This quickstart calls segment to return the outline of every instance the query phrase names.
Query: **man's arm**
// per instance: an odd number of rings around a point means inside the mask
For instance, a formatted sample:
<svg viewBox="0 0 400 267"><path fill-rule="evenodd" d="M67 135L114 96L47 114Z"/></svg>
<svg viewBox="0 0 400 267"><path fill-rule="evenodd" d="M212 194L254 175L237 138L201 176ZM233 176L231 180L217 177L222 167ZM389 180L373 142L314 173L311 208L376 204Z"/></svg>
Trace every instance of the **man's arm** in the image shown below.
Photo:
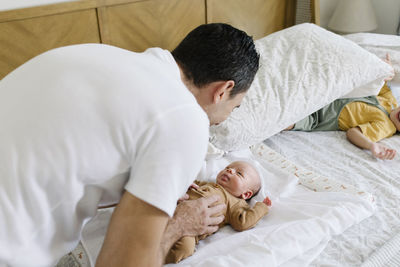
<svg viewBox="0 0 400 267"><path fill-rule="evenodd" d="M392 160L396 154L396 150L389 148L386 146L382 144L376 143L371 141L365 136L364 136L359 127L353 127L355 128L350 128L346 133L347 139L353 144L361 148L370 150L373 155L374 156L381 159L387 159Z"/></svg>
<svg viewBox="0 0 400 267"><path fill-rule="evenodd" d="M103 245L96 263L96 267L123 266L161 266L163 262L163 258L160 252L160 244L164 230L168 222L169 216L164 212L137 198L128 192L125 192L122 197L112 216Z"/></svg>
<svg viewBox="0 0 400 267"><path fill-rule="evenodd" d="M125 192L113 214L110 223L103 246L98 257L96 267L109 266L162 266L166 255L173 244L183 236L188 235L194 236L206 233L213 233L218 229L217 225L224 220L223 216L214 217L214 214L221 212L226 207L224 204L214 205L219 198L215 196L182 202L178 205L173 217L169 221L169 216L162 211L139 199L128 192Z"/></svg>

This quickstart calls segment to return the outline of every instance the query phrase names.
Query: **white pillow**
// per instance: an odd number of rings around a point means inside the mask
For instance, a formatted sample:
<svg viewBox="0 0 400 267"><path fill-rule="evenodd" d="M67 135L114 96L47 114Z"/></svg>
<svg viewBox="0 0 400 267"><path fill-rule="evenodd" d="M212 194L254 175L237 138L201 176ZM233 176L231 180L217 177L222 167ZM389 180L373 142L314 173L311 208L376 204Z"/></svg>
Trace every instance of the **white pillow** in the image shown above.
<svg viewBox="0 0 400 267"><path fill-rule="evenodd" d="M294 26L267 36L255 42L260 55L260 68L240 108L235 110L227 120L217 126L210 127L210 141L217 147L226 151L239 150L262 141L303 118L356 88L370 83L382 85L384 78L391 74L392 68L377 57L363 49L354 43L342 37L313 24L306 23ZM365 96L379 93L380 88L364 88L365 92L359 92L353 96Z"/></svg>
<svg viewBox="0 0 400 267"><path fill-rule="evenodd" d="M400 82L400 36L394 35L381 34L373 33L356 33L352 34L344 35L344 37L356 43L368 51L374 54L383 59L387 58L386 57L386 52L390 55L392 63L395 73L394 82Z"/></svg>

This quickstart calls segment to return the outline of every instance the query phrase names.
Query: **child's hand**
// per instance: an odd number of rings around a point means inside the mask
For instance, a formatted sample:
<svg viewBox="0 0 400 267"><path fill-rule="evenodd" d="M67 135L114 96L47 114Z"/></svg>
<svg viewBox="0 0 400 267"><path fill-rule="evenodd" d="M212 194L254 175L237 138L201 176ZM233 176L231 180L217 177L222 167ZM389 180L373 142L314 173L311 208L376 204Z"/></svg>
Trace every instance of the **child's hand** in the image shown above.
<svg viewBox="0 0 400 267"><path fill-rule="evenodd" d="M392 67L392 73L388 78L387 76L384 80L385 82L389 81L393 79L395 75L395 73L390 57L388 53L386 54L386 58L383 60Z"/></svg>
<svg viewBox="0 0 400 267"><path fill-rule="evenodd" d="M179 198L177 202L178 204L181 203L181 202L189 199L189 195L187 193L184 195L180 198ZM189 189L194 188L192 189L197 189L200 187L197 184L193 183L189 186Z"/></svg>
<svg viewBox="0 0 400 267"><path fill-rule="evenodd" d="M370 149L370 150L375 157L381 159L383 159L392 160L396 154L396 150L394 149L392 149L382 144L378 143L373 143Z"/></svg>
<svg viewBox="0 0 400 267"><path fill-rule="evenodd" d="M271 199L270 201L269 197L266 197L263 201L263 203L267 205L267 206L271 206L272 204Z"/></svg>

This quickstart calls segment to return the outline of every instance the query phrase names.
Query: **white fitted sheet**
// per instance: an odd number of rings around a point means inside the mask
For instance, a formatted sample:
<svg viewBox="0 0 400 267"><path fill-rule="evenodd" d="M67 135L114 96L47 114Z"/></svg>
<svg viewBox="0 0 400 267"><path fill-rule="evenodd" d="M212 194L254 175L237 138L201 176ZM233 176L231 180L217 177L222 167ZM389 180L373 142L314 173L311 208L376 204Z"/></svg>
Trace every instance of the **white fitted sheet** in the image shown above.
<svg viewBox="0 0 400 267"><path fill-rule="evenodd" d="M348 142L344 132L283 132L265 141L266 144L296 164L300 165L313 171L329 177L337 181L354 185L358 188L372 193L376 198L377 209L374 215L360 223L349 228L342 235L332 238L318 258L314 260L310 266L359 266L363 263L376 264L367 266L389 266L381 259L376 262L377 251L381 250L381 255L398 254L397 252L387 253L391 246L384 246L391 240L397 240L396 236L400 233L400 155L400 136L396 135L381 142L397 149L398 153L393 161L384 161L373 158L369 152L358 148Z"/></svg>
<svg viewBox="0 0 400 267"><path fill-rule="evenodd" d="M263 181L263 188L253 201L261 201L267 194L271 198L273 205L269 214L260 221L255 228L242 232L236 232L228 226L221 229L215 234L200 242L194 255L180 262L178 266L301 266L305 266L315 259L326 245L333 235L341 234L344 230L370 216L374 210L373 198L367 192L351 191L351 186L346 185L348 192L344 192L340 187L326 182L330 179L321 179L311 172L299 169L263 145L253 148L257 157L253 156L249 150L234 153L221 158L213 158L208 161L202 173L203 177L212 176L232 161L244 158L252 160L261 173ZM86 226L83 234L82 241L93 263L101 246L111 210L100 212L97 217Z"/></svg>

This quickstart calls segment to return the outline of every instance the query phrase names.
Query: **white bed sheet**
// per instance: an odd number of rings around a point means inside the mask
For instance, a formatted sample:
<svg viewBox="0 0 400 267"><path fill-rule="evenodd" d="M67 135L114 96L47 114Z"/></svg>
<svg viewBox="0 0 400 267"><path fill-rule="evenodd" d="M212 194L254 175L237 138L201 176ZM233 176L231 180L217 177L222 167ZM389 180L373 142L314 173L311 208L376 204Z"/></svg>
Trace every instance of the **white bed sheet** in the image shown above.
<svg viewBox="0 0 400 267"><path fill-rule="evenodd" d="M266 161L258 157L256 164L263 178L263 187L256 200L261 201L267 194L271 198L273 205L269 214L261 220L255 228L239 233L228 227L222 228L215 234L200 242L194 255L182 261L178 266L230 266L305 266L315 259L326 245L332 236L340 234L349 227L368 217L373 213L374 207L371 201L358 195L341 192L315 192L300 184L298 179L295 175L286 173L279 164ZM97 217L86 226L83 233L82 241L93 263L101 246L111 210L100 212ZM208 162L207 167L203 173L204 177L215 174L229 162L243 158L252 159L250 151L244 151L224 158L213 159Z"/></svg>
<svg viewBox="0 0 400 267"><path fill-rule="evenodd" d="M369 151L362 150L349 143L346 139L344 132L283 132L265 141L268 146L280 153L294 163L335 180L354 185L361 189L372 193L376 198L377 209L373 216L348 229L341 235L333 238L322 252L318 258L314 260L310 266L359 266L363 263L370 264L374 262L371 266L391 266L383 261L390 253L398 255L398 251L390 250L390 246L384 246L388 241L397 239L400 231L400 136L396 135L381 142L397 149L398 153L393 161L383 161L372 157ZM379 250L386 255L375 260L376 255Z"/></svg>

